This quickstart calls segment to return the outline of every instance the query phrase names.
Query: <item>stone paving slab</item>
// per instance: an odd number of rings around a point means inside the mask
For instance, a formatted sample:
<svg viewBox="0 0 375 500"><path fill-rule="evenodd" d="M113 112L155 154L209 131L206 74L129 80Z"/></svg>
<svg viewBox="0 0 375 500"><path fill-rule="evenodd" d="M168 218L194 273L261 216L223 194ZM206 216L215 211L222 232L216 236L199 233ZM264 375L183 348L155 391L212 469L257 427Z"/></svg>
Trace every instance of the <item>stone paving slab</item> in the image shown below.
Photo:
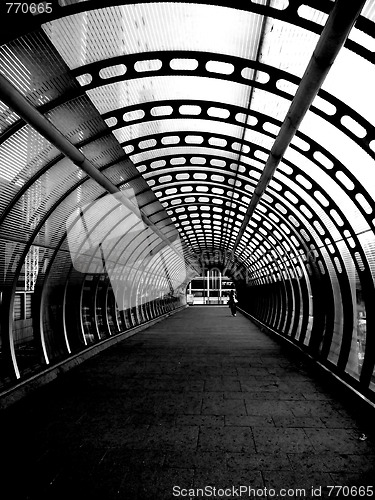
<svg viewBox="0 0 375 500"><path fill-rule="evenodd" d="M304 489L304 498L332 498L326 487L330 485L373 487L375 480L375 441L366 420L318 376L301 355L262 332L240 313L233 319L227 307L198 307L192 306L116 345L3 412L1 416L1 452L7 463L2 468L2 490L12 492L3 500L54 500L79 498L83 500L169 500L179 498L238 498L239 486L250 488L242 498L266 498L265 487L279 494L282 488L289 490L287 498L301 498L298 489ZM232 488L229 495L223 496L224 488ZM359 438L364 431L368 437L363 442Z"/></svg>

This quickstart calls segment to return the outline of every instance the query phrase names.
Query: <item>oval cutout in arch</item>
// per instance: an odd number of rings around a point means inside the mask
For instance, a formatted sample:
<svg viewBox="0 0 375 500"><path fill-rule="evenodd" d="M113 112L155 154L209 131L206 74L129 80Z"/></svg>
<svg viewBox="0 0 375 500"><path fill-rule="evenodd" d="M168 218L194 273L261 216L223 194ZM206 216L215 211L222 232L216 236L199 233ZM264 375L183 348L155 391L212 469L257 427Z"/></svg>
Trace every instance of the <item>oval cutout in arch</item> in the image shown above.
<svg viewBox="0 0 375 500"><path fill-rule="evenodd" d="M158 59L154 59L152 60L148 60L138 61L134 64L134 68L136 72L140 72L157 71L161 69L162 65L162 61Z"/></svg>
<svg viewBox="0 0 375 500"><path fill-rule="evenodd" d="M197 60L196 59L180 58L175 58L170 61L169 65L170 65L171 69L179 71L193 71L197 69L199 64Z"/></svg>
<svg viewBox="0 0 375 500"><path fill-rule="evenodd" d="M234 71L234 66L233 64L219 61L215 61L211 60L206 63L206 67L207 71L214 73L216 73L228 75L232 74Z"/></svg>

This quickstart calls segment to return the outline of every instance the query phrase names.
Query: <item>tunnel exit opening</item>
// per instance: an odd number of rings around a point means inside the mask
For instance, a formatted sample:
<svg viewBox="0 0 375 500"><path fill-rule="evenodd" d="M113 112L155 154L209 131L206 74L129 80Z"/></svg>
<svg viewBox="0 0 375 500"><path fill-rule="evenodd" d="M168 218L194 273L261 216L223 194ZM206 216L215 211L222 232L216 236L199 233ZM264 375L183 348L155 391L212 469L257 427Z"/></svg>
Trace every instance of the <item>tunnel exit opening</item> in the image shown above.
<svg viewBox="0 0 375 500"><path fill-rule="evenodd" d="M191 305L226 305L230 291L235 288L235 286L230 277L226 276L219 268L211 268L200 276L193 279L189 284L187 288L187 302Z"/></svg>

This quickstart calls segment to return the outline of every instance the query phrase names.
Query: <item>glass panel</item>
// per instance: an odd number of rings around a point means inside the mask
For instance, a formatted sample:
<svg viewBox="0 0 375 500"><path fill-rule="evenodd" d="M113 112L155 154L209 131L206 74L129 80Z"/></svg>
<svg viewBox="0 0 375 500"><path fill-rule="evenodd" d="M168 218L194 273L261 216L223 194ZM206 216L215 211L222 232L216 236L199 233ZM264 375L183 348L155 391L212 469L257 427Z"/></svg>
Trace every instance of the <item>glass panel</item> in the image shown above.
<svg viewBox="0 0 375 500"><path fill-rule="evenodd" d="M245 85L223 80L203 77L185 76L156 76L152 78L148 77L144 78L110 84L87 91L88 95L98 110L102 114L124 107L136 105L140 103L157 101L162 100L171 100L186 99L214 101L221 103L228 103L236 106L247 107L249 95L249 87ZM268 93L268 99L272 96Z"/></svg>
<svg viewBox="0 0 375 500"><path fill-rule="evenodd" d="M2 133L13 124L20 119L18 115L1 101L0 102L0 133Z"/></svg>
<svg viewBox="0 0 375 500"><path fill-rule="evenodd" d="M306 5L302 5L298 8L298 12L299 16L303 18L321 25L324 26L327 20L328 16L329 15L323 12Z"/></svg>
<svg viewBox="0 0 375 500"><path fill-rule="evenodd" d="M318 40L318 35L309 31L276 19L268 19L265 32L265 38L262 47L260 61L264 63L286 71L297 76L302 77L311 56Z"/></svg>
<svg viewBox="0 0 375 500"><path fill-rule="evenodd" d="M57 157L59 153L57 149L53 146L43 137L31 127L27 125L21 128L0 145L0 179L1 185L7 186L8 189L15 191L14 186L22 187L32 175L39 171L46 163Z"/></svg>
<svg viewBox="0 0 375 500"><path fill-rule="evenodd" d="M242 138L243 128L239 126L212 120L186 119L166 119L164 120L147 122L143 122L127 126L113 131L116 138L121 142L136 140L141 137L157 134L163 134L190 131L197 131L215 134L226 135L232 138Z"/></svg>
<svg viewBox="0 0 375 500"><path fill-rule="evenodd" d="M291 95L290 100L283 98L260 89L254 89L253 96L251 103L251 110L257 111L262 114L270 116L278 120L283 121L290 106L292 97Z"/></svg>
<svg viewBox="0 0 375 500"><path fill-rule="evenodd" d="M0 47L0 71L27 99L30 103L36 107L49 103L66 93L74 91L78 86L76 81L67 73L67 69L65 64L57 54L42 31L37 30L31 33L5 44ZM20 15L23 16L20 9ZM6 17L3 16L4 22Z"/></svg>
<svg viewBox="0 0 375 500"><path fill-rule="evenodd" d="M359 240L364 251L369 265L372 277L374 283L375 285L375 236L372 231L368 231L359 235L358 236Z"/></svg>
<svg viewBox="0 0 375 500"><path fill-rule="evenodd" d="M342 342L343 322L343 310L341 293L336 271L335 267L333 265L328 251L324 247L321 250L327 266L330 277L334 299L334 325L332 339L328 356L328 360L335 364L337 364Z"/></svg>
<svg viewBox="0 0 375 500"><path fill-rule="evenodd" d="M361 15L374 22L375 22L375 5L373 1L374 0L367 0L362 10Z"/></svg>
<svg viewBox="0 0 375 500"><path fill-rule="evenodd" d="M100 60L126 54L165 50L195 50L227 54L254 60L257 53L263 16L249 12L211 5L199 5L179 3L159 3L150 4L127 5L85 12L52 21L44 24L43 29L71 69Z"/></svg>
<svg viewBox="0 0 375 500"><path fill-rule="evenodd" d="M347 49L343 48L339 53L323 84L322 88L344 102L348 104L356 111L373 125L375 125L375 100L373 99L375 75L375 66L365 59L358 56Z"/></svg>

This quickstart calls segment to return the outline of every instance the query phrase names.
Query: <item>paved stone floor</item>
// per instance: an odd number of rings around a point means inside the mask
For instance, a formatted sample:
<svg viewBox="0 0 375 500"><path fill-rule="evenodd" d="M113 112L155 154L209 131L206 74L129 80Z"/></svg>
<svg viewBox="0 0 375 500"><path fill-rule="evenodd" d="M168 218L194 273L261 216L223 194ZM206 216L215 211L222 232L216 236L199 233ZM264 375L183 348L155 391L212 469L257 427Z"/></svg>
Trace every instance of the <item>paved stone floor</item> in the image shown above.
<svg viewBox="0 0 375 500"><path fill-rule="evenodd" d="M336 398L320 379L312 377L309 365L289 349L259 330L241 314L233 319L227 307L205 307L193 306L178 313L108 350L3 412L1 424L1 456L7 463L1 467L2 500L31 499L101 499L152 500L182 498L278 498L339 498L339 486L344 497L370 498L375 479L375 442L355 408ZM359 438L364 431L368 436L363 442ZM338 486L329 495L328 486ZM206 488L204 494L196 488Z"/></svg>

